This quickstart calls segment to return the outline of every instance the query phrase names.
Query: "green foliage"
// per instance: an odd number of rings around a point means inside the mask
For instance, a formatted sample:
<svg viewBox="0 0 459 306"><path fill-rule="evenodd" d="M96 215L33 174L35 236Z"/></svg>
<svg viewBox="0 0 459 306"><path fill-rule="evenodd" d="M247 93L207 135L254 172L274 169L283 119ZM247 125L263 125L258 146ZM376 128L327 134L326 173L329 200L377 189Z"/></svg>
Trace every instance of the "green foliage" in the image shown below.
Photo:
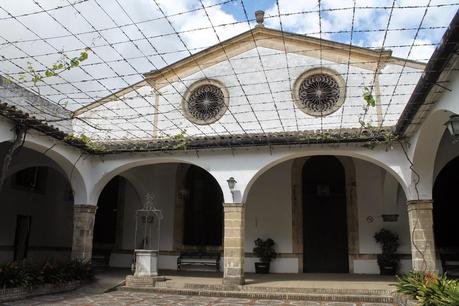
<svg viewBox="0 0 459 306"><path fill-rule="evenodd" d="M64 279L68 281L73 280L93 280L94 278L94 272L92 269L91 265L87 262L86 262L79 260L72 260L61 267L64 277Z"/></svg>
<svg viewBox="0 0 459 306"><path fill-rule="evenodd" d="M254 242L255 244L255 248L254 246L253 251L258 258L260 258L261 262L268 263L270 262L277 257L277 254L274 247L275 246L275 242L270 238L263 240L261 238L257 238Z"/></svg>
<svg viewBox="0 0 459 306"><path fill-rule="evenodd" d="M189 138L186 135L186 131L182 131L182 132L171 137L171 139L172 143L168 144L166 144L160 148L163 150L186 150L189 142Z"/></svg>
<svg viewBox="0 0 459 306"><path fill-rule="evenodd" d="M375 107L376 102L375 99L372 94L370 89L368 87L364 87L363 92L363 97L366 102L368 106Z"/></svg>
<svg viewBox="0 0 459 306"><path fill-rule="evenodd" d="M44 284L55 284L68 281L79 280L92 280L95 276L89 263L76 260L68 262L59 262L47 261L42 264L31 264L25 261L21 262L12 262L0 265L0 288L29 288Z"/></svg>
<svg viewBox="0 0 459 306"><path fill-rule="evenodd" d="M389 267L393 267L394 271L392 272L395 273L398 268L400 260L398 254L396 254L397 250L400 245L399 238L398 234L392 232L384 228L379 231L375 233L374 237L377 243L381 244L382 248L382 254L377 254L377 262L380 268L382 273L385 268Z"/></svg>
<svg viewBox="0 0 459 306"><path fill-rule="evenodd" d="M17 287L26 288L33 286L33 275L27 273L25 267L23 263L12 262L10 263L0 265L0 288L13 288Z"/></svg>
<svg viewBox="0 0 459 306"><path fill-rule="evenodd" d="M385 254L394 254L397 250L400 244L399 242L399 238L398 234L392 232L384 228L374 234L374 237L377 243L380 243L382 246L382 253Z"/></svg>
<svg viewBox="0 0 459 306"><path fill-rule="evenodd" d="M172 146L172 149L178 150L183 149L181 150L186 150L188 142L188 140L185 134L185 132L182 132L182 133L175 135L171 138L176 142L176 144Z"/></svg>
<svg viewBox="0 0 459 306"><path fill-rule="evenodd" d="M412 271L398 278L396 285L397 291L410 297L417 300L421 306L446 306L459 305L459 281L450 279L445 275L439 276L433 273L415 272Z"/></svg>
<svg viewBox="0 0 459 306"><path fill-rule="evenodd" d="M87 136L83 134L82 134L78 136L70 134L66 136L63 140L65 142L69 144L82 146L83 147L88 151L92 152L93 153L100 153L98 154L106 153L107 151L104 147L94 142Z"/></svg>
<svg viewBox="0 0 459 306"><path fill-rule="evenodd" d="M27 71L31 76L30 80L27 80L24 75L19 76L18 80L22 82L24 81L30 81L35 84L42 81L45 78L53 77L58 75L64 71L80 66L81 62L87 60L89 56L90 48L87 48L83 51L81 51L79 56L70 58L63 52L60 52L61 56L56 62L48 67L42 72L36 71L31 62L27 62Z"/></svg>

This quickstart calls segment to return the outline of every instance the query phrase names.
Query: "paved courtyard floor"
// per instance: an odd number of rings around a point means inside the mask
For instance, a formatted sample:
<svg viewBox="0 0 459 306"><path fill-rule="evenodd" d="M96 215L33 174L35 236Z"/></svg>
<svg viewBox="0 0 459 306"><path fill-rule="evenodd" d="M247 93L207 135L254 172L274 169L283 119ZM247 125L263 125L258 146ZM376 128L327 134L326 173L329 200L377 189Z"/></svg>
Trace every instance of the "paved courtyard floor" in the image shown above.
<svg viewBox="0 0 459 306"><path fill-rule="evenodd" d="M36 297L19 301L5 303L0 305L79 305L83 306L110 305L155 305L220 306L255 305L293 305L316 306L395 306L391 304L376 303L317 302L241 298L190 296L186 295L125 291L115 291L104 293L107 289L115 286L121 282L130 271L115 269L98 274L95 282L91 283L71 292ZM291 275L283 276L283 282L275 281L280 277L249 275L247 282L253 286L260 285L276 287L310 287L318 286L328 288L342 288L344 283L349 288L358 288L377 289L386 288L394 279L369 276L362 276L358 277L352 276L321 275L319 279L316 275ZM175 282L186 282L203 283L221 283L221 278L218 274L196 273L180 273L170 272L165 274Z"/></svg>
<svg viewBox="0 0 459 306"><path fill-rule="evenodd" d="M392 304L376 303L355 303L333 302L319 302L297 301L273 300L234 298L212 297L178 295L137 292L117 291L101 294L95 294L84 292L86 291L81 289L76 291L60 294L37 297L25 300L7 303L3 305L82 305L86 306L93 305L167 305L200 306L228 306L251 305L292 305L315 306L393 306Z"/></svg>

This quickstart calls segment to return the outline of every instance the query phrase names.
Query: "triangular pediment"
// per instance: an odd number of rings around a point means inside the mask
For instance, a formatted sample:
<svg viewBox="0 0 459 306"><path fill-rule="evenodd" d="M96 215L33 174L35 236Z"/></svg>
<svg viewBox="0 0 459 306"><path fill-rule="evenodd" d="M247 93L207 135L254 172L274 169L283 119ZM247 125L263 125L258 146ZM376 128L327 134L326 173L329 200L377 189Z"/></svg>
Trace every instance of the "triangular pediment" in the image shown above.
<svg viewBox="0 0 459 306"><path fill-rule="evenodd" d="M160 69L144 74L145 79L104 98L94 102L74 112L75 117L108 102L115 101L132 92L149 85L156 91L160 91L164 87L210 67L225 62L254 49L264 48L301 56L318 59L343 65L348 65L376 73L377 68L382 69L388 64L404 66L424 70L424 63L392 57L390 50L375 50L332 41L263 27L257 27L251 30L247 31Z"/></svg>
<svg viewBox="0 0 459 306"><path fill-rule="evenodd" d="M387 63L399 64L414 68L423 69L425 64L419 62L396 58L391 56L391 50L374 50L313 37L261 27L257 27L252 30L248 31L222 42L165 67L161 69L144 74L146 80L153 86L158 89L175 81L197 72L208 67L227 60L257 47L261 47L310 57L319 58L339 64L347 64L361 68L374 71L378 65L381 69Z"/></svg>

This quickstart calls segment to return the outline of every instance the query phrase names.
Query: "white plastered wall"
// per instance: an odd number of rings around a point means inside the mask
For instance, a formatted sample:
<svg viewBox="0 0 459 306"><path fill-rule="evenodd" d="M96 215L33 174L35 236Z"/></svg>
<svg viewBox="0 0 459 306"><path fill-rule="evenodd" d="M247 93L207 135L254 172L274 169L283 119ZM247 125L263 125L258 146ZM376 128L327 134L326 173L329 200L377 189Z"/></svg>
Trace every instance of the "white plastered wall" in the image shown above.
<svg viewBox="0 0 459 306"><path fill-rule="evenodd" d="M375 241L373 235L383 227L399 234L401 244L398 252L402 254L411 254L407 209L406 206L406 197L399 185L396 195L390 194L384 194L384 180L386 177L386 172L381 168L363 160L354 159L356 170L356 179L359 226L359 250L361 255L372 254L376 254L381 252L381 248ZM354 261L354 273L379 273L379 269L377 265L376 259L358 259ZM397 222L383 222L381 214L397 214L398 218ZM401 264L401 272L409 271L411 267L411 261L406 259L402 259ZM384 203L384 199L393 201ZM393 193L393 190L388 191Z"/></svg>
<svg viewBox="0 0 459 306"><path fill-rule="evenodd" d="M255 182L247 199L246 205L245 234L245 253L251 253L254 246L254 240L258 238L264 239L269 238L273 239L276 243L276 251L279 253L292 253L292 206L291 175L292 159L274 167L266 172ZM279 258L272 263L272 272L295 273L298 271L298 260L295 258ZM254 272L254 263L258 259L253 257L245 257L245 272Z"/></svg>

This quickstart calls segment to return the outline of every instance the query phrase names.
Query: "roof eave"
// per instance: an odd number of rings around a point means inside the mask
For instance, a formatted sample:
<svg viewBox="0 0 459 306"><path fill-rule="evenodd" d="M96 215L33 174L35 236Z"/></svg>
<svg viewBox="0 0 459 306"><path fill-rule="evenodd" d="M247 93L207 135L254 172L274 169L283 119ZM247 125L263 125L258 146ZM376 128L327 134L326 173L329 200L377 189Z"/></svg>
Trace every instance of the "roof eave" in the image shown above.
<svg viewBox="0 0 459 306"><path fill-rule="evenodd" d="M459 49L459 11L458 11L445 32L440 43L435 50L426 66L423 74L419 80L411 96L396 125L395 130L396 134L405 136L408 129L422 106L425 102L431 91L439 79L447 65L456 54L455 52Z"/></svg>

